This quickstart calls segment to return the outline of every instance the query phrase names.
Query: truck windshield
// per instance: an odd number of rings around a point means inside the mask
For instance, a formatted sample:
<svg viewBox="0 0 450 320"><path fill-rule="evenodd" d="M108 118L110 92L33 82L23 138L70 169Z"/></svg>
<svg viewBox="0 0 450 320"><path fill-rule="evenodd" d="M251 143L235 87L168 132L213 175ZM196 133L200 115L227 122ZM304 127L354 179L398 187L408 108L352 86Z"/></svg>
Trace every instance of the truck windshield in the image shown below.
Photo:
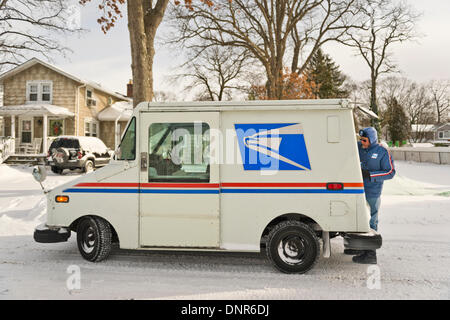
<svg viewBox="0 0 450 320"><path fill-rule="evenodd" d="M135 117L133 117L124 135L120 145L120 155L117 160L135 160L136 156L136 124Z"/></svg>

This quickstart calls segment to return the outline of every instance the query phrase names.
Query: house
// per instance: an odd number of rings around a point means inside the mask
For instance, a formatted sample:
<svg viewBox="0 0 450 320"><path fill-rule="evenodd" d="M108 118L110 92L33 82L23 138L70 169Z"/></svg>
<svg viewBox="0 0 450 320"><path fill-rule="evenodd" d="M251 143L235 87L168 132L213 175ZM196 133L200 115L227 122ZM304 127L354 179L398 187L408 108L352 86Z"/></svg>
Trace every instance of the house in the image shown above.
<svg viewBox="0 0 450 320"><path fill-rule="evenodd" d="M441 141L443 142L450 141L450 123L448 123L444 124L436 125L435 132L435 142Z"/></svg>
<svg viewBox="0 0 450 320"><path fill-rule="evenodd" d="M411 127L411 140L415 142L429 142L435 144L439 144L450 145L450 122L445 124L436 124L434 125L430 124L424 125L426 124L413 124Z"/></svg>
<svg viewBox="0 0 450 320"><path fill-rule="evenodd" d="M37 58L33 58L0 76L0 84L3 89L3 106L0 106L0 117L4 118L0 134L4 139L9 136L12 143L12 150L16 154L32 153L37 154L46 154L52 139L60 135L71 135L99 137L109 147L113 149L117 144L117 138L123 130L131 114L132 102L131 98L109 90L94 82L83 80Z"/></svg>
<svg viewBox="0 0 450 320"><path fill-rule="evenodd" d="M428 142L433 140L435 135L435 125L431 124L412 124L411 127L411 140L415 142Z"/></svg>

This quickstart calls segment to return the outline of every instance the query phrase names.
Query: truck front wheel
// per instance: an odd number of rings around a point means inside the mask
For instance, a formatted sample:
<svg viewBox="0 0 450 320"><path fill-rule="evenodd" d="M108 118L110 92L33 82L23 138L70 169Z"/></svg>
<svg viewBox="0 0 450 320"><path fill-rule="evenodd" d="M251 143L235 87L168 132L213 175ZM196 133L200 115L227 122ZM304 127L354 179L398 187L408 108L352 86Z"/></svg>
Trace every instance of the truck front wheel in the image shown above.
<svg viewBox="0 0 450 320"><path fill-rule="evenodd" d="M285 273L304 273L311 269L317 261L320 253L320 246L319 241L314 231L307 225L299 221L289 220L277 224L271 231L268 236L266 252L269 259L277 269Z"/></svg>
<svg viewBox="0 0 450 320"><path fill-rule="evenodd" d="M111 251L112 233L110 224L102 218L94 217L86 217L80 221L77 227L77 242L80 253L87 260L93 262L98 262L107 258Z"/></svg>

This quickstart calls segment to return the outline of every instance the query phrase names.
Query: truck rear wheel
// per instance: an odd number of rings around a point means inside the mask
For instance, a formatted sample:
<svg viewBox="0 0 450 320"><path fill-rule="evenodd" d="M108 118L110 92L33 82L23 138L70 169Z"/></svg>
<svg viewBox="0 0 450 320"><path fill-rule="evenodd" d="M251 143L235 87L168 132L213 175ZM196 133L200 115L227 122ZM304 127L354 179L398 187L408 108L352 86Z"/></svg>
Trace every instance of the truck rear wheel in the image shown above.
<svg viewBox="0 0 450 320"><path fill-rule="evenodd" d="M77 242L80 253L87 260L93 262L98 262L107 258L111 252L112 232L110 224L102 218L92 217L87 217L80 221L77 227Z"/></svg>
<svg viewBox="0 0 450 320"><path fill-rule="evenodd" d="M299 221L289 220L278 224L271 230L269 234L266 248L266 252L269 259L277 269L285 273L305 273L313 267L317 261L320 253L320 246L319 241L314 231L307 225Z"/></svg>

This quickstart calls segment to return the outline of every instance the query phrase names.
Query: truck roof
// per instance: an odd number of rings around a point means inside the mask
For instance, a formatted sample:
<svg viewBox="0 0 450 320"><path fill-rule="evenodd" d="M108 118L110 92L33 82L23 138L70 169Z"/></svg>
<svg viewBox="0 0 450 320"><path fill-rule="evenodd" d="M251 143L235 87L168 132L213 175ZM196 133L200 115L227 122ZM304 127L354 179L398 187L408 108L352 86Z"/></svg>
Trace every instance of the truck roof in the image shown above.
<svg viewBox="0 0 450 320"><path fill-rule="evenodd" d="M307 99L303 100L268 100L246 101L224 101L190 102L167 102L163 103L157 102L142 102L137 105L136 110L142 112L156 112L193 111L243 111L274 110L278 111L283 110L306 110L353 109L353 106L348 99Z"/></svg>

